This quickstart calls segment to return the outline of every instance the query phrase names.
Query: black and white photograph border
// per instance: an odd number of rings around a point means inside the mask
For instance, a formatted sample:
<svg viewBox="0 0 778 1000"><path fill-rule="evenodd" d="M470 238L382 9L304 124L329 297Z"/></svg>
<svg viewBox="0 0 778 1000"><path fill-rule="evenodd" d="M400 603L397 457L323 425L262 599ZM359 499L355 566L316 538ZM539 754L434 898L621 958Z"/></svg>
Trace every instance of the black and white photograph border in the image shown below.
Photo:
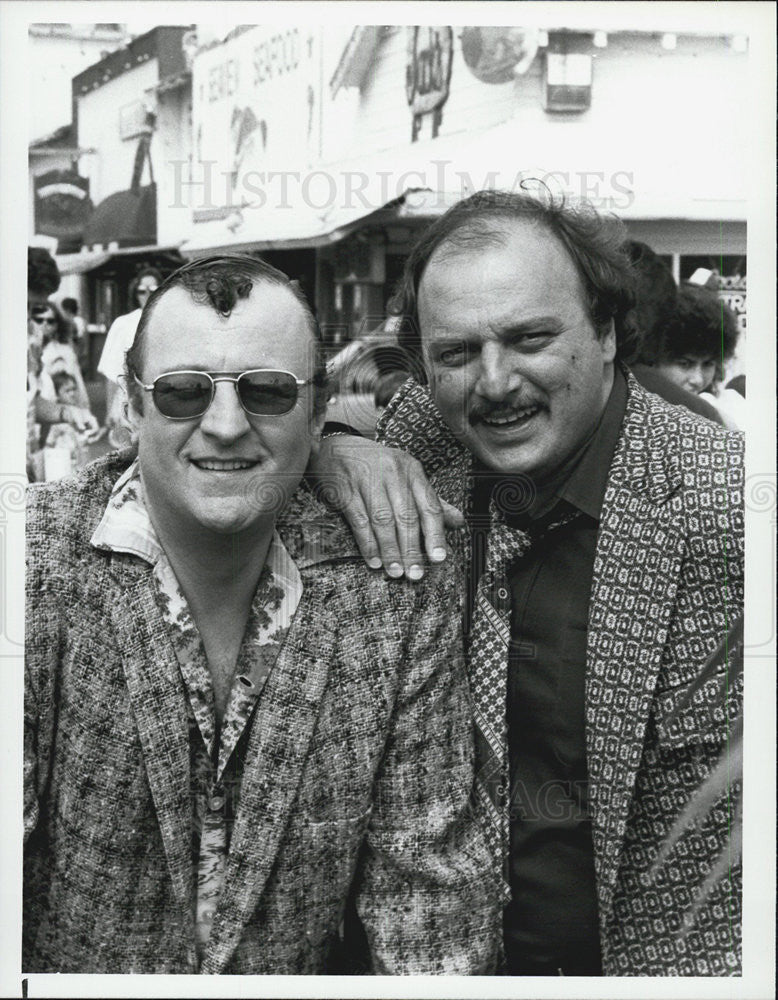
<svg viewBox="0 0 778 1000"><path fill-rule="evenodd" d="M758 1000L774 995L775 947L775 725L776 487L775 143L776 5L771 2L521 2L355 2L335 0L252 3L131 0L116 2L0 0L0 479L0 668L2 672L2 831L0 841L0 997L427 997L738 998ZM30 53L30 25L61 24L66 15L71 23L94 23L98 15L127 26L134 38L159 25L198 25L217 42L234 26L275 25L279 30L327 23L351 26L374 23L469 26L520 25L531 39L513 62L513 74L524 72L550 19L568 29L596 31L604 45L608 32L638 30L655 33L658 48L669 52L684 33L725 35L748 56L741 107L727 108L709 141L711 176L682 176L682 192L664 190L667 218L700 218L687 195L691 187L703 198L746 199L749 349L744 366L749 389L742 427L746 437L746 593L744 634L743 839L743 975L735 978L534 978L484 977L162 976L34 974L21 969L22 758L24 603L24 542L26 345L17 332L23 328L24 249L34 231L34 192L30 190L31 102L41 70ZM200 216L202 237L192 239L191 257L224 231L251 236L244 192L278 202L269 229L279 241L319 225L321 234L403 194L396 186L410 164L422 177L407 205L410 214L434 170L441 189L484 179L505 136L495 123L479 149L476 139L466 161L468 176L449 174L454 148L444 129L437 141L440 118L449 113L442 102L432 109L409 93L408 133L429 156L422 163L388 153L342 166L335 178L320 170L294 170L295 143L289 144L287 169L260 183L244 171L273 124L245 117L234 123L232 167L225 175L195 179L203 204L188 207ZM541 175L550 188L599 199L599 208L618 214L641 197L639 171L609 155L606 170L591 150L562 149L559 144L548 159L519 164L513 175L497 170L498 187ZM703 75L677 97L691 118L719 88ZM167 163L176 201L188 179L177 153ZM504 66L483 64L470 68L481 79L503 79ZM671 147L681 117L659 139ZM559 91L559 99L578 100L574 86ZM635 114L651 95L634 92ZM227 194L210 197L217 185L227 185ZM295 210L284 202L297 197Z"/></svg>

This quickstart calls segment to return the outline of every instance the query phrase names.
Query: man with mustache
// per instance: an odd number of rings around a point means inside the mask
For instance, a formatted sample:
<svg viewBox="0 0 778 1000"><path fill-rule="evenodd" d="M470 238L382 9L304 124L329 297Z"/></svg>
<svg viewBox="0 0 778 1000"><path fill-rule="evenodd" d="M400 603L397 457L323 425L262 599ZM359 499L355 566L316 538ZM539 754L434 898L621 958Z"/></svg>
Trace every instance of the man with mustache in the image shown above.
<svg viewBox="0 0 778 1000"><path fill-rule="evenodd" d="M175 272L148 298L125 364L137 447L106 456L69 481L31 488L29 495L25 728L25 836L23 967L28 972L293 974L335 972L339 927L347 907L362 919L370 971L388 974L471 974L491 971L499 937L496 882L488 877L488 849L469 806L474 776L472 722L461 648L459 588L451 571L434 574L420 593L410 582L384 580L365 569L345 525L300 484L318 437L327 397L317 324L299 290L282 273L254 258L229 255L192 262Z"/></svg>
<svg viewBox="0 0 778 1000"><path fill-rule="evenodd" d="M695 906L695 891L727 846L733 807L727 794L654 872L661 844L725 747L743 695L724 652L709 680L697 680L743 608L743 438L644 391L618 359L629 354L634 334L630 269L621 225L549 197L486 191L457 204L428 229L407 260L396 311L404 317L405 345L424 364L428 385L408 382L398 390L378 425L379 445L343 435L327 437L318 468L350 485L340 497L368 564L416 580L423 575L420 526L431 561L445 559L444 512L464 511L466 530L453 547L468 576L466 619L470 679L476 713L480 814L507 886L504 920L506 971L515 975L723 975L740 970L740 870L737 860Z"/></svg>

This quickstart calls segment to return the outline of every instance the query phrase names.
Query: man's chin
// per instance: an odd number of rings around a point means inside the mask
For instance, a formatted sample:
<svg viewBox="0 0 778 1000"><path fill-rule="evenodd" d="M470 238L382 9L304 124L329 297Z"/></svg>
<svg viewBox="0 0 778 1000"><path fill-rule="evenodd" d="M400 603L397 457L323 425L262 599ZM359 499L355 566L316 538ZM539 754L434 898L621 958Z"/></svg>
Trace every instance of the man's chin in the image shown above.
<svg viewBox="0 0 778 1000"><path fill-rule="evenodd" d="M525 442L521 443L510 442L496 443L479 434L470 434L462 441L482 464L492 471L505 475L524 475L533 477L541 465L536 449Z"/></svg>

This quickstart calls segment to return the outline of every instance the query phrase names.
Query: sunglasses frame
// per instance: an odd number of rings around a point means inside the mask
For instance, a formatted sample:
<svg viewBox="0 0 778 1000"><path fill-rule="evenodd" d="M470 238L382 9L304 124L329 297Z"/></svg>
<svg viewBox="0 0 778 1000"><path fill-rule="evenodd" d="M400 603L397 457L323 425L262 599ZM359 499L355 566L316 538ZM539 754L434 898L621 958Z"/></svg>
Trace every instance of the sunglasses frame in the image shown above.
<svg viewBox="0 0 778 1000"><path fill-rule="evenodd" d="M53 317L35 316L33 315L29 318L35 323L39 325L47 324L48 325L57 325L57 317Z"/></svg>
<svg viewBox="0 0 778 1000"><path fill-rule="evenodd" d="M239 373L219 372L208 372L200 370L188 370L184 369L165 372L156 377L151 384L145 384L133 373L133 377L138 386L146 391L154 391L156 384L160 379L173 375L198 375L205 376L211 381L211 395L207 405L202 412L193 416L174 417L163 413L152 395L157 412L166 419L173 421L199 420L205 415L212 404L215 396L215 386L217 382L232 382L235 386L235 391L242 409L250 416L285 416L293 410L299 398L299 389L312 383L313 379L302 380L291 372L283 369L262 369L250 369ZM291 407L281 413L254 413L246 408L242 400L238 386L238 381L243 376L255 373L288 375L294 379L298 393Z"/></svg>

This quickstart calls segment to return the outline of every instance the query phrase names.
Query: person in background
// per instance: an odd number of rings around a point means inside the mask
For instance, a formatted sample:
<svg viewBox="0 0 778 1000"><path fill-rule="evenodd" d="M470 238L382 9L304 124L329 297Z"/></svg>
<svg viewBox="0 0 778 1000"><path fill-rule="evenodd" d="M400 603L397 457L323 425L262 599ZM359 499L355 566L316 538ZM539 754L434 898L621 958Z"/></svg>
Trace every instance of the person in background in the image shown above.
<svg viewBox="0 0 778 1000"><path fill-rule="evenodd" d="M88 360L87 356L88 348L86 333L86 325L84 320L79 314L79 306L77 300L71 297L64 297L60 303L60 307L65 317L70 323L74 332L73 340L75 349L82 371L85 369Z"/></svg>
<svg viewBox="0 0 778 1000"><path fill-rule="evenodd" d="M657 372L687 391L696 394L718 410L726 426L736 430L743 427L745 399L734 390L722 389L723 365L734 355L738 338L738 327L735 315L712 288L685 282L679 289L675 310L664 328L658 348L655 366Z"/></svg>
<svg viewBox="0 0 778 1000"><path fill-rule="evenodd" d="M398 369L383 374L378 377L374 391L374 403L376 410L380 412L388 405L397 389L410 377L409 371Z"/></svg>
<svg viewBox="0 0 778 1000"><path fill-rule="evenodd" d="M89 399L74 344L74 328L54 303L50 303L45 306L34 307L31 316L33 322L40 323L43 328L43 346L41 354L42 373L41 394L44 398L55 399L56 393L51 380L56 373L65 372L73 378L77 387L75 405L85 409L91 409Z"/></svg>
<svg viewBox="0 0 778 1000"><path fill-rule="evenodd" d="M680 404L716 423L723 424L723 419L715 407L662 372L656 367L666 329L674 317L678 295L677 286L667 265L646 243L630 240L624 245L631 259L635 284L635 303L634 310L636 325L639 335L630 354L623 359L639 383L649 391L674 404Z"/></svg>
<svg viewBox="0 0 778 1000"><path fill-rule="evenodd" d="M142 308L159 285L162 279L161 273L154 267L146 267L139 271L130 286L129 293L130 301L137 303L137 307L129 313L118 316L109 329L97 368L106 379L106 424L112 436L116 436L117 442L128 435L128 426L125 414L126 395L122 389L120 380L124 373L124 358L132 344L141 314Z"/></svg>
<svg viewBox="0 0 778 1000"><path fill-rule="evenodd" d="M95 430L78 431L69 423L63 422L44 426L41 432L41 447L65 449L70 453L70 470L75 471L83 466L88 456L86 446L94 443L102 438L106 432L106 428L102 427ZM56 395L57 402L65 406L76 406L78 398L78 385L76 379L67 372L61 371L51 376Z"/></svg>
<svg viewBox="0 0 778 1000"><path fill-rule="evenodd" d="M45 332L49 327L53 331L57 325L55 314L49 315L49 297L59 289L60 277L56 263L48 251L39 247L28 247L27 302L27 351L26 468L28 480L32 482L43 479L42 454L40 443L41 427L66 421L79 431L91 430L96 433L99 425L89 410L81 407L63 404L41 395L42 355ZM41 322L45 315L49 322Z"/></svg>

